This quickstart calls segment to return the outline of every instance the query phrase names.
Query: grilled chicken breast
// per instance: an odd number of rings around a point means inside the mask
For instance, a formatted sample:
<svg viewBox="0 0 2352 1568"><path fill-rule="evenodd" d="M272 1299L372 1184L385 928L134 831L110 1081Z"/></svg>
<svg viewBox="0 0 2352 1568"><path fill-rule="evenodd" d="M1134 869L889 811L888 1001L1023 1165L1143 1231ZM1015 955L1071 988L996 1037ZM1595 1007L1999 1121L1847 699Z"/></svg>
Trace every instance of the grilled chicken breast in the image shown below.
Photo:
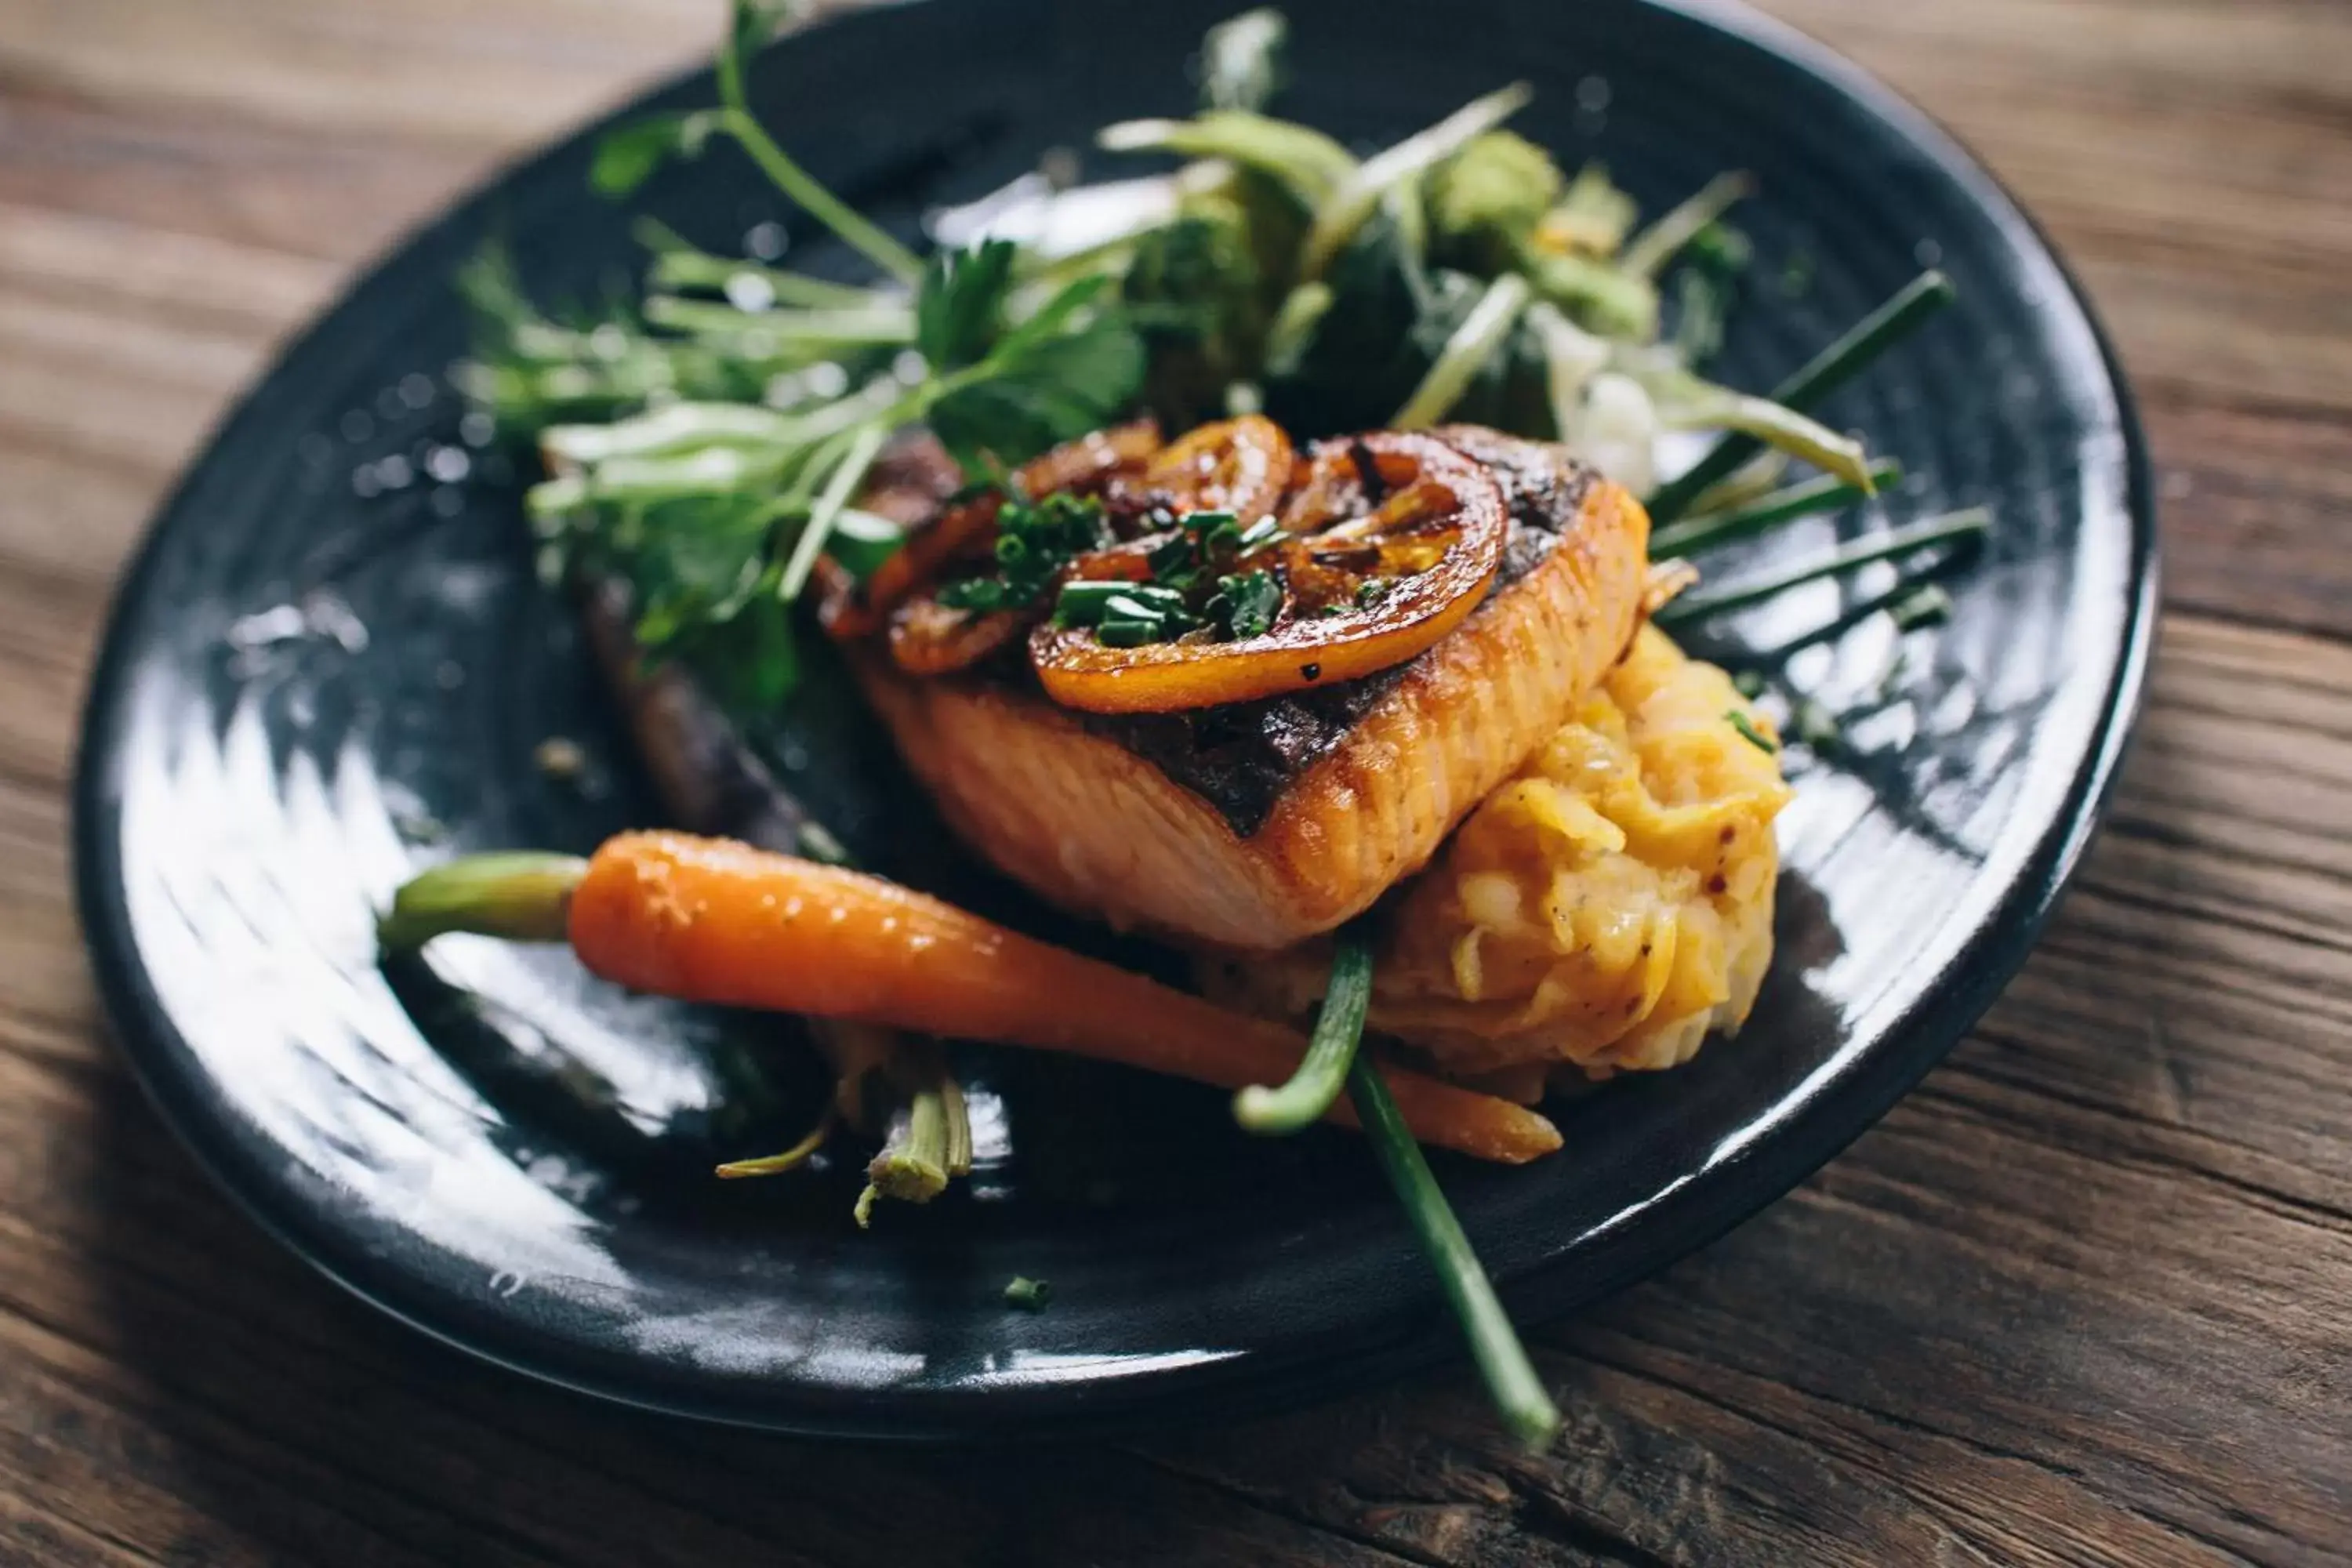
<svg viewBox="0 0 2352 1568"><path fill-rule="evenodd" d="M906 676L876 648L854 656L865 692L953 828L999 869L1070 911L1193 943L1242 951L1282 950L1343 923L1427 862L1454 826L1549 738L1626 649L1640 622L1645 581L1647 516L1633 497L1551 446L1455 426L1435 434L1488 468L1512 516L1503 565L1486 602L1444 639L1406 663L1360 680L1307 693L1179 714L1083 715L1053 704L1032 681L998 670L930 679Z"/></svg>

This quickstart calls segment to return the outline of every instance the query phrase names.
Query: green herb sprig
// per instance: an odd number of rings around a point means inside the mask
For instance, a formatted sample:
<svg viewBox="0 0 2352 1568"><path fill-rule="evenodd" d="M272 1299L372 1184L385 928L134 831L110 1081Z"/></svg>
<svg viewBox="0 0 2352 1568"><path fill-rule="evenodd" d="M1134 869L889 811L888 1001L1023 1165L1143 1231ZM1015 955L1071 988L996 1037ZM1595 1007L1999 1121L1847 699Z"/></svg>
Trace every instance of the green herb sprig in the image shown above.
<svg viewBox="0 0 2352 1568"><path fill-rule="evenodd" d="M821 186L760 127L748 104L747 64L783 14L780 6L739 0L718 64L719 108L630 122L607 134L591 174L600 190L625 195L670 158L698 156L714 136L735 140L790 200L871 261L889 281L867 289L705 256L656 226L653 279L665 289L718 290L723 301L656 292L646 302L644 325L613 322L574 332L538 316L505 271L478 268L471 290L494 331L472 383L487 405L542 428L540 443L556 472L529 496L551 571L616 579L631 588L641 647L723 672L721 696L736 707L771 705L791 687L799 665L788 613L847 519L859 526L848 555L871 561L874 533L852 502L893 433L927 425L971 475L992 473L1102 426L1131 403L1144 374L1144 347L1109 294L1110 275L1087 271L1036 297L1018 286L1015 246L998 239L921 259ZM597 425L546 424L546 415L569 409L600 417ZM1043 578L1015 571L1016 598L1034 599Z"/></svg>

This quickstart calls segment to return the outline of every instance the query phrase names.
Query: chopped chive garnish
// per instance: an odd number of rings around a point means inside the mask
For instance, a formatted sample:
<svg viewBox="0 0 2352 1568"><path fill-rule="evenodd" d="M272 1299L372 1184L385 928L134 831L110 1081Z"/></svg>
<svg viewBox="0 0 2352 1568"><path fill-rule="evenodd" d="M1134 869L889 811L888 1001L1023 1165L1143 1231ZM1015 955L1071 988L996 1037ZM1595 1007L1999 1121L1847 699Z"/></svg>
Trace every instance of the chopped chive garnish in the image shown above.
<svg viewBox="0 0 2352 1568"><path fill-rule="evenodd" d="M1104 605L1104 618L1108 619L1154 620L1162 618L1158 609L1128 594L1119 594L1108 598Z"/></svg>
<svg viewBox="0 0 2352 1568"><path fill-rule="evenodd" d="M1360 931L1351 927L1338 934L1326 993L1307 1051L1290 1079L1277 1089L1255 1084L1238 1090L1234 1104L1234 1118L1247 1131L1277 1136L1296 1132L1320 1120L1346 1087L1348 1071L1360 1042L1370 991L1373 964L1370 944Z"/></svg>
<svg viewBox="0 0 2352 1568"><path fill-rule="evenodd" d="M1760 731L1747 712L1738 708L1727 710L1725 717L1731 726L1745 740L1760 751L1768 754L1776 754L1780 749L1777 743Z"/></svg>
<svg viewBox="0 0 2352 1568"><path fill-rule="evenodd" d="M1946 275L1932 269L1920 276L1772 391L1770 400L1795 410L1805 410L1841 386L1956 296ZM1736 432L1727 435L1687 472L1655 489L1647 504L1654 526L1677 519L1696 497L1763 447L1754 437Z"/></svg>
<svg viewBox="0 0 2352 1568"><path fill-rule="evenodd" d="M1105 618L1096 627L1097 641L1107 647L1131 647L1164 640L1164 622L1156 617L1149 619L1123 618Z"/></svg>
<svg viewBox="0 0 2352 1568"><path fill-rule="evenodd" d="M1281 608L1284 590L1272 574L1262 570L1220 577L1217 595L1208 604L1209 619L1229 638L1243 638L1262 635L1270 629Z"/></svg>
<svg viewBox="0 0 2352 1568"><path fill-rule="evenodd" d="M1049 1302L1052 1292L1051 1281L1016 1275L1003 1289L1003 1298L1007 1305L1034 1312L1043 1310Z"/></svg>
<svg viewBox="0 0 2352 1568"><path fill-rule="evenodd" d="M1055 618L1063 626L1083 626L1096 625L1102 617L1108 601L1130 591L1135 585L1125 583L1104 581L1072 581L1062 587L1056 599Z"/></svg>
<svg viewBox="0 0 2352 1568"><path fill-rule="evenodd" d="M1060 570L1076 557L1106 545L1110 540L1099 501L1058 491L1034 504L1008 501L998 513L997 574L948 584L937 593L938 602L946 607L983 612L1022 607L1036 603L1048 592Z"/></svg>
<svg viewBox="0 0 2352 1568"><path fill-rule="evenodd" d="M1424 1251L1464 1331L1490 1396L1506 1425L1532 1452L1546 1449L1560 1431L1562 1418L1533 1366L1490 1281L1377 1069L1360 1054L1349 1068L1349 1091L1362 1128Z"/></svg>
<svg viewBox="0 0 2352 1568"><path fill-rule="evenodd" d="M1784 522L1815 513L1838 510L1864 500L1863 489L1835 476L1824 475L1772 492L1755 502L1715 516L1693 518L1658 530L1650 540L1652 560L1674 559L1765 531ZM1900 480L1903 471L1899 463L1883 459L1869 466L1873 487L1881 489Z"/></svg>
<svg viewBox="0 0 2352 1568"><path fill-rule="evenodd" d="M1190 536L1178 531L1148 552L1147 561L1155 581L1171 584L1192 579L1198 561L1197 544Z"/></svg>
<svg viewBox="0 0 2352 1568"><path fill-rule="evenodd" d="M1981 538L1990 526L1990 514L1983 508L1974 508L1908 528L1865 538L1782 571L1750 582L1689 593L1661 607L1653 618L1663 626L1677 625L1752 605L1814 580L1844 574L1877 561L1904 556L1940 545L1969 543Z"/></svg>
<svg viewBox="0 0 2352 1568"><path fill-rule="evenodd" d="M1234 542L1237 552L1246 554L1275 540L1281 534L1282 529L1277 520L1270 513L1241 531Z"/></svg>

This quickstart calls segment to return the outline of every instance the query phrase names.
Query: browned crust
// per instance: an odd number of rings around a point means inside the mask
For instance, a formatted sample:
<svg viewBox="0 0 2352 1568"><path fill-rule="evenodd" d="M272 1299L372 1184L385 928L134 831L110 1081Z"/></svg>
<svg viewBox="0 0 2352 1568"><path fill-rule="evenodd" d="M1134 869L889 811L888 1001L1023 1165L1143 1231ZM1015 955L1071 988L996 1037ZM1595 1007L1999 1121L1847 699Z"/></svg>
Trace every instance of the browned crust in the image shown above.
<svg viewBox="0 0 2352 1568"><path fill-rule="evenodd" d="M1209 803L1033 691L969 678L910 680L866 649L856 662L867 695L955 830L1003 872L1074 912L1199 943L1262 952L1289 946L1347 921L1429 859L1452 827L1547 738L1622 653L1637 626L1644 584L1647 514L1621 486L1592 486L1558 544L1539 565L1495 595L1455 632L1412 662L1341 742L1288 786L1258 832L1240 837Z"/></svg>

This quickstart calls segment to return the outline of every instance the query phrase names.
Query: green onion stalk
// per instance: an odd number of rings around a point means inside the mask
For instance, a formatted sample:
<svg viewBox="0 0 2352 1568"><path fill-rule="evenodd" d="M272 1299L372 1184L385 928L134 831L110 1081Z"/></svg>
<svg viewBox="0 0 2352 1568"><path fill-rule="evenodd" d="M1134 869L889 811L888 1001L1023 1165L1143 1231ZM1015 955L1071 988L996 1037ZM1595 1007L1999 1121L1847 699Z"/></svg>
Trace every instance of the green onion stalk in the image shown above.
<svg viewBox="0 0 2352 1568"><path fill-rule="evenodd" d="M1243 1127L1262 1134L1293 1133L1319 1121L1346 1089L1363 1131L1459 1322L1496 1408L1508 1428L1534 1452L1549 1447L1562 1420L1465 1235L1378 1070L1360 1051L1371 986L1373 961L1369 932L1353 925L1336 937L1332 972L1307 1053L1289 1080L1278 1088L1250 1086L1235 1096L1234 1115Z"/></svg>
<svg viewBox="0 0 2352 1568"><path fill-rule="evenodd" d="M1916 555L1931 550L1961 548L1978 544L1990 531L1992 518L1987 510L1974 507L1905 528L1860 539L1840 548L1754 579L1686 594L1660 608L1653 618L1662 626L1680 625L1753 606L1812 581L1845 575L1874 563Z"/></svg>
<svg viewBox="0 0 2352 1568"><path fill-rule="evenodd" d="M1956 291L1943 273L1931 269L1919 277L1772 390L1769 401L1801 413L1833 392L1952 300ZM1655 489L1647 503L1654 525L1664 525L1681 516L1699 495L1762 449L1764 443L1752 432L1730 432L1686 472Z"/></svg>
<svg viewBox="0 0 2352 1568"><path fill-rule="evenodd" d="M1233 1109L1236 1120L1248 1131L1270 1135L1292 1134L1320 1121L1343 1092L1360 1042L1370 994L1373 963L1370 942L1361 929L1350 926L1335 938L1333 963L1326 993L1306 1054L1290 1079L1276 1089L1255 1084L1237 1092Z"/></svg>
<svg viewBox="0 0 2352 1568"><path fill-rule="evenodd" d="M1898 462L1880 459L1868 467L1869 489L1846 479L1829 474L1786 487L1753 502L1710 516L1688 518L1655 531L1649 542L1653 560L1676 559L1759 534L1802 517L1843 510L1865 499L1867 495L1900 481L1903 471Z"/></svg>
<svg viewBox="0 0 2352 1568"><path fill-rule="evenodd" d="M1507 1426L1531 1452L1546 1451L1556 1439L1563 1422L1475 1251L1377 1069L1360 1058L1349 1068L1348 1081L1351 1100L1383 1173L1394 1191L1460 1324L1494 1405Z"/></svg>

